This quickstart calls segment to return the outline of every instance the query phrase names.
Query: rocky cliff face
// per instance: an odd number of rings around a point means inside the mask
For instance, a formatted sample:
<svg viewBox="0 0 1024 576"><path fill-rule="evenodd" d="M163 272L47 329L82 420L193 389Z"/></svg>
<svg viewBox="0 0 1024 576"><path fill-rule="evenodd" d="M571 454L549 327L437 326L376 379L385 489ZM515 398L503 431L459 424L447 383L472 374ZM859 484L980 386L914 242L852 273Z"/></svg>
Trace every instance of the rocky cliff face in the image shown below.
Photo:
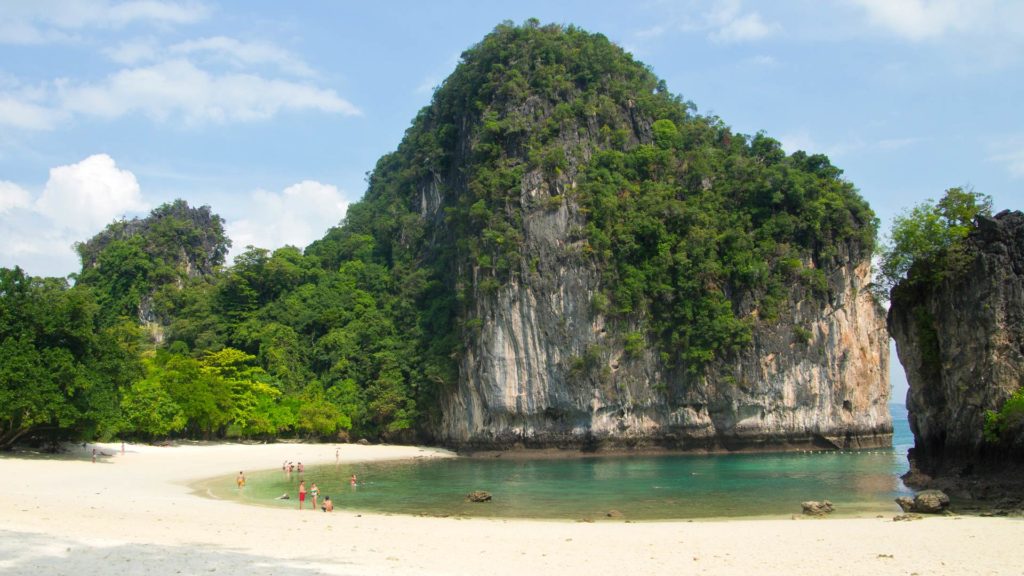
<svg viewBox="0 0 1024 576"><path fill-rule="evenodd" d="M432 294L426 349L437 385L426 433L444 444L473 448L546 447L719 449L809 447L859 448L890 443L887 337L882 312L866 289L876 222L868 206L823 155L786 154L776 140L734 134L718 118L699 116L640 63L602 37L575 29L529 23L522 27L502 25L471 50L416 119L396 152L379 161L364 202L350 213L350 225L375 237L383 260L401 270L422 269L453 298Z"/></svg>
<svg viewBox="0 0 1024 576"><path fill-rule="evenodd" d="M889 412L888 350L883 311L868 292L869 262L850 258L845 248L827 272L829 299L822 301L800 287L792 287L778 322L757 324L751 345L731 359L715 361L700 377L666 367L653 344L638 354L627 352L592 305L600 283L597 271L572 256L572 229L584 219L575 205L565 203L556 210L527 210L523 235L536 271L524 281L509 282L495 296L477 300L475 315L483 320L479 331L467 339L457 388L445 398L440 436L449 443L483 449L556 446L588 449L654 447L694 450L762 448L862 448L890 445L892 428ZM524 186L522 203L542 192Z"/></svg>
<svg viewBox="0 0 1024 576"><path fill-rule="evenodd" d="M1009 396L1024 384L1024 213L1005 211L993 217L981 216L966 242L967 263L963 270L937 284L897 287L887 321L910 385L907 401L910 425L916 439L911 458L916 469L928 476L967 475L974 469L997 464L997 468L1024 457L1024 440L1007 447L986 443L983 434L986 412L999 409ZM927 478L917 477L918 483L927 483Z"/></svg>

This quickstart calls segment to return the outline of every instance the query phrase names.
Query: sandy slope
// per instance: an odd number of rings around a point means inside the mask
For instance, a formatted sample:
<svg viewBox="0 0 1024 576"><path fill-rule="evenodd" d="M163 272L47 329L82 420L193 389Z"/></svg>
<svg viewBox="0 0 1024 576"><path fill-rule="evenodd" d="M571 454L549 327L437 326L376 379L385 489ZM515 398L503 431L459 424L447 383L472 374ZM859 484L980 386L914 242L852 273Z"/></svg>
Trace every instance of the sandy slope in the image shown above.
<svg viewBox="0 0 1024 576"><path fill-rule="evenodd" d="M275 468L284 460L334 462L335 446L293 444L156 447L129 445L124 456L113 443L100 448L113 455L91 464L88 451L77 451L64 457L0 456L0 574L45 575L133 574L156 576L180 574L311 575L433 574L484 575L585 574L627 576L637 574L902 574L1024 574L1024 520L985 518L931 518L914 522L893 522L890 516L882 519L756 520L703 522L599 523L444 519L335 512L330 514L249 506L191 495L187 481L245 470ZM442 452L412 447L342 445L342 461L444 456Z"/></svg>

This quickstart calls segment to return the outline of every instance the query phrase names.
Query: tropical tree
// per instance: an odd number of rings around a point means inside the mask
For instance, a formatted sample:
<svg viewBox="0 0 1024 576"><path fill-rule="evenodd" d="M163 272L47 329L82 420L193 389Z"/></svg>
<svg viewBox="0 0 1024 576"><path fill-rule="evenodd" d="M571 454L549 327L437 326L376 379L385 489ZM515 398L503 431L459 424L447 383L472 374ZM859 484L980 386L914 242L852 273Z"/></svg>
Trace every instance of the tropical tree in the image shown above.
<svg viewBox="0 0 1024 576"><path fill-rule="evenodd" d="M120 421L120 390L139 373L138 361L128 346L133 335L126 335L116 327L101 330L98 325L99 308L90 289L70 288L64 279L29 277L19 268L10 269L0 268L0 413L0 448L6 448L27 435L44 434L49 438L110 436L117 431Z"/></svg>
<svg viewBox="0 0 1024 576"><path fill-rule="evenodd" d="M887 242L882 245L874 291L883 300L887 300L895 286L907 280L911 270L917 268L914 278L914 282L932 282L958 269L962 255L961 242L972 228L974 219L980 214L991 214L991 197L958 187L948 189L942 199L937 203L929 199L894 218Z"/></svg>

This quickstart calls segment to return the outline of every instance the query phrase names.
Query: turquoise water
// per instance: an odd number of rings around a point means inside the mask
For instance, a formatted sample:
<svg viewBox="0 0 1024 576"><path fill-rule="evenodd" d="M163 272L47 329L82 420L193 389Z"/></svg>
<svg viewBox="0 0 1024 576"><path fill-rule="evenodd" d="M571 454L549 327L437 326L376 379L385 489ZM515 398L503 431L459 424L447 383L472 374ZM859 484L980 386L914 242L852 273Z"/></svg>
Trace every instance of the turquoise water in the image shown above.
<svg viewBox="0 0 1024 576"><path fill-rule="evenodd" d="M913 443L902 406L894 406L894 448L861 452L782 453L770 454L623 456L533 460L495 458L419 460L388 463L310 466L303 475L308 484L317 482L322 495L330 495L337 508L409 514L567 519L601 519L614 510L626 519L645 520L726 517L775 516L800 513L800 501L830 499L841 515L873 515L898 511L893 498L910 493L898 478L907 469L906 451ZM201 493L255 504L296 507L298 473L289 478L279 470L249 473L247 487L240 492L234 487L234 476L212 479L196 486ZM483 489L493 494L493 502L483 504L464 502L466 493ZM350 486L348 480L353 473L360 479L356 487ZM292 500L273 500L282 493L290 493Z"/></svg>

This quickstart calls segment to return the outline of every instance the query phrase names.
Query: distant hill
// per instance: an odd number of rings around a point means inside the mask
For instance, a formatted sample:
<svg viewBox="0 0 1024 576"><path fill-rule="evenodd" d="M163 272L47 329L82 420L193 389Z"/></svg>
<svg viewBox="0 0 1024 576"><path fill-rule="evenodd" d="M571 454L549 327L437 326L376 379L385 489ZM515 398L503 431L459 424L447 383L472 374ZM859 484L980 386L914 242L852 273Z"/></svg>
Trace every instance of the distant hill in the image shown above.
<svg viewBox="0 0 1024 576"><path fill-rule="evenodd" d="M136 317L143 322L155 322L162 313L153 299L162 288L171 285L181 289L187 279L211 275L222 265L231 243L224 231L224 221L207 206L192 208L182 199L157 207L147 218L116 221L92 238L75 246L82 263L82 271L77 276L77 284L95 288L107 317L111 319L120 316Z"/></svg>

